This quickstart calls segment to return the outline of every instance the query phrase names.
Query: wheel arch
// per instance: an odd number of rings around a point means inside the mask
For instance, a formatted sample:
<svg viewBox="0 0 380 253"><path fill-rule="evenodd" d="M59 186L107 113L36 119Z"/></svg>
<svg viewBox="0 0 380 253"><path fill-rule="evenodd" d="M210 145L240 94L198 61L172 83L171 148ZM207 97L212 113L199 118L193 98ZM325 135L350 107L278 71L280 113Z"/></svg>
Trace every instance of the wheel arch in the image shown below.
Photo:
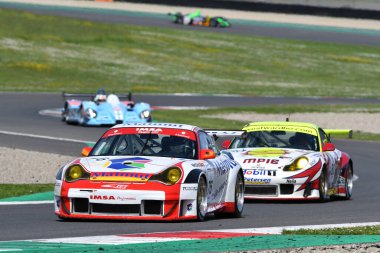
<svg viewBox="0 0 380 253"><path fill-rule="evenodd" d="M207 177L203 170L199 169L195 169L191 171L190 171L183 182L184 184L197 183L199 182L199 178L202 176L204 176L206 180L206 184L207 182Z"/></svg>

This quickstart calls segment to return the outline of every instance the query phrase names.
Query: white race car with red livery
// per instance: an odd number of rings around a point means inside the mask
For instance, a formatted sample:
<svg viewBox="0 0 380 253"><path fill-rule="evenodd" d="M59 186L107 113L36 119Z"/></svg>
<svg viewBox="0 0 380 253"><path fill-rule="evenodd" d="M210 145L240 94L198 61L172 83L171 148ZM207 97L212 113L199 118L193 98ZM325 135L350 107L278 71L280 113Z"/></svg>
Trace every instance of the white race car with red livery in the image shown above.
<svg viewBox="0 0 380 253"><path fill-rule="evenodd" d="M348 154L337 149L330 140L330 134L350 134L350 130L344 130L323 129L313 124L296 122L255 122L245 126L242 131L209 131L215 135L224 136L236 136L231 143L228 139L223 144L223 148L228 148L227 152L242 166L244 172L245 188L245 198L249 199L316 200L326 201L332 197L336 197L344 199L350 199L352 195L353 183L353 162Z"/></svg>
<svg viewBox="0 0 380 253"><path fill-rule="evenodd" d="M85 157L76 159L60 169L57 174L55 188L55 212L60 218L146 220L178 220L197 219L202 221L209 212L219 216L241 217L244 204L244 178L241 166L227 155L222 153L217 149L213 138L200 128L188 125L164 123L131 123L116 126L108 130L98 141L93 148L85 147L82 153Z"/></svg>

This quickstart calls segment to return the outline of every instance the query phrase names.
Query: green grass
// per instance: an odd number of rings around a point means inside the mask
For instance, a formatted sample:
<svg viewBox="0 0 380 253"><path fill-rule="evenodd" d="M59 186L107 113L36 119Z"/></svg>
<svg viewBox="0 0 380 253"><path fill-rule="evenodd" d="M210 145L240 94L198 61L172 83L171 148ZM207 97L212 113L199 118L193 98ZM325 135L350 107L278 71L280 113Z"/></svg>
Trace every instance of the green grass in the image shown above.
<svg viewBox="0 0 380 253"><path fill-rule="evenodd" d="M301 113L312 112L358 112L375 113L380 111L380 105L334 105L316 106L294 105L281 105L279 106L266 106L230 108L224 108L201 110L180 110L182 111L162 110L154 111L154 120L161 122L172 122L195 125L203 128L220 129L241 129L248 122L233 120L229 120L213 118L206 118L205 115L212 115L226 113L254 112L263 114L268 113L280 113L284 114L297 112ZM352 140L363 140L380 141L380 134L365 133L357 131L354 131ZM348 138L348 136L334 136L333 139L343 139Z"/></svg>
<svg viewBox="0 0 380 253"><path fill-rule="evenodd" d="M26 195L43 192L53 191L54 188L54 184L0 184L0 199L19 196Z"/></svg>
<svg viewBox="0 0 380 253"><path fill-rule="evenodd" d="M375 47L356 46L265 38L252 36L243 36L212 32L204 32L184 30L133 26L118 24L98 23L59 17L37 15L25 12L0 9L0 91L48 91L93 92L100 87L117 92L157 92L164 93L183 92L240 94L251 95L308 96L369 97L380 97L379 77L380 73L380 49Z"/></svg>
<svg viewBox="0 0 380 253"><path fill-rule="evenodd" d="M302 229L293 231L289 230L287 230L283 231L283 234L305 235L379 235L380 233L380 226L364 226L362 227L345 228L323 229L316 230L306 229Z"/></svg>

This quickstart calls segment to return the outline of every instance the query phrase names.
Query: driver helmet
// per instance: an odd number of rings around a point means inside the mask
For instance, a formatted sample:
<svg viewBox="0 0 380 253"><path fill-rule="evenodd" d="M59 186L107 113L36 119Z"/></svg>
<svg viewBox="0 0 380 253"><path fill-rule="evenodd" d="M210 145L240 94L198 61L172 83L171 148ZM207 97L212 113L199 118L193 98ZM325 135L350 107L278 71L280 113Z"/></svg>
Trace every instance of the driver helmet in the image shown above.
<svg viewBox="0 0 380 253"><path fill-rule="evenodd" d="M106 93L104 89L99 89L97 92L97 94L94 99L95 102L97 103L101 102L105 102L107 98L107 97Z"/></svg>
<svg viewBox="0 0 380 253"><path fill-rule="evenodd" d="M306 147L314 147L314 139L312 135L307 134L299 132L297 132L294 137L295 137L294 140L295 144L300 145L302 145Z"/></svg>

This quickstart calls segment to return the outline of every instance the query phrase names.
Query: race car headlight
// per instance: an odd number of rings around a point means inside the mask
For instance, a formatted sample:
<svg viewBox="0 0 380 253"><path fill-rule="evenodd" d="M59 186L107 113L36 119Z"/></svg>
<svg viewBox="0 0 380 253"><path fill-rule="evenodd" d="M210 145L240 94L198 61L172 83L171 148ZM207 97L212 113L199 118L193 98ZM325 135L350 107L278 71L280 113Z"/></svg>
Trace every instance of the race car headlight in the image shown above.
<svg viewBox="0 0 380 253"><path fill-rule="evenodd" d="M294 171L303 169L308 165L309 161L307 157L301 157L297 159L293 162L293 163L289 165L284 167L284 171Z"/></svg>
<svg viewBox="0 0 380 253"><path fill-rule="evenodd" d="M141 118L145 118L146 119L150 117L150 111L149 110L145 110L141 112L140 115Z"/></svg>
<svg viewBox="0 0 380 253"><path fill-rule="evenodd" d="M173 185L178 182L182 175L182 172L180 168L176 167L172 167L156 175L154 175L148 180L151 181L158 181L166 185Z"/></svg>
<svg viewBox="0 0 380 253"><path fill-rule="evenodd" d="M66 182L72 182L83 179L88 179L90 178L90 174L84 170L82 166L76 164L71 166L66 170L64 178Z"/></svg>
<svg viewBox="0 0 380 253"><path fill-rule="evenodd" d="M97 114L95 110L91 108L88 108L86 111L87 116L90 118L96 118Z"/></svg>

